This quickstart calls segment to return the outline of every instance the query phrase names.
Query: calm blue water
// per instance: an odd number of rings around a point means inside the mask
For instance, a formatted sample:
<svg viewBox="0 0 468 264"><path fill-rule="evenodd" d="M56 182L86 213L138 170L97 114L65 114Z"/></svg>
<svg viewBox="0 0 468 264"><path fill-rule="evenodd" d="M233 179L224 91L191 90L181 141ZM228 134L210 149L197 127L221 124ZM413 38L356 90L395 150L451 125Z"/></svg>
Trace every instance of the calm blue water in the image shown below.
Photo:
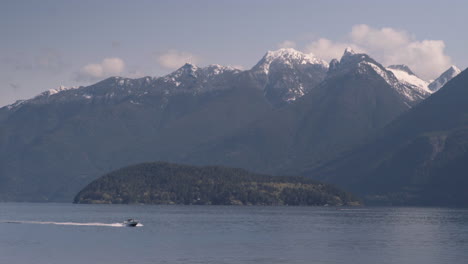
<svg viewBox="0 0 468 264"><path fill-rule="evenodd" d="M0 203L0 263L64 264L69 263L214 263L363 263L468 263L468 209L415 208L360 208L340 210L333 208L301 207L246 207L188 206L130 206L106 205L38 204ZM134 228L122 227L119 223L130 216L140 219L144 226ZM18 223L5 223L12 220Z"/></svg>

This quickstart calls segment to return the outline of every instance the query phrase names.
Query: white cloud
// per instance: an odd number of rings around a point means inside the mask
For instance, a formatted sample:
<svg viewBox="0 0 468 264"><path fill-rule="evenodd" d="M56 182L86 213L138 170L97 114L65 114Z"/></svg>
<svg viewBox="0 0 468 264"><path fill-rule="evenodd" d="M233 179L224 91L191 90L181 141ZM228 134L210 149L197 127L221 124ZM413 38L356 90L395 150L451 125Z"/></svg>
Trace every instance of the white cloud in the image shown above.
<svg viewBox="0 0 468 264"><path fill-rule="evenodd" d="M157 59L158 63L164 68L169 69L176 69L182 66L186 63L190 63L195 64L199 61L198 57L190 53L181 51L173 50L168 50L167 52L160 55Z"/></svg>
<svg viewBox="0 0 468 264"><path fill-rule="evenodd" d="M107 58L103 59L101 63L90 64L83 66L77 74L76 79L78 81L92 81L104 78L121 74L124 71L125 65L124 61L119 58L116 57L112 58Z"/></svg>
<svg viewBox="0 0 468 264"><path fill-rule="evenodd" d="M345 48L349 46L359 52L365 52L386 66L393 64L406 64L421 77L428 80L435 78L449 67L452 63L451 58L445 54L445 43L441 40L418 40L408 32L387 27L378 29L362 24L353 26L345 41L341 42L334 42L330 40L322 38L315 41L306 47L306 51L311 52L315 55L324 59L340 58Z"/></svg>
<svg viewBox="0 0 468 264"><path fill-rule="evenodd" d="M296 43L294 41L286 40L282 42L277 45L279 49L280 48L294 48L296 47Z"/></svg>
<svg viewBox="0 0 468 264"><path fill-rule="evenodd" d="M355 51L360 52L364 52L362 49L351 43L346 43L334 42L328 39L324 38L320 38L312 43L306 47L306 52L311 53L316 56L325 60L329 61L335 58L339 58L343 55L344 51L347 47L352 47Z"/></svg>
<svg viewBox="0 0 468 264"><path fill-rule="evenodd" d="M369 47L373 49L390 50L403 46L410 42L411 37L407 33L403 31L399 31L391 28L373 29L367 25L362 24L353 26L350 36L351 41L357 45L365 47Z"/></svg>

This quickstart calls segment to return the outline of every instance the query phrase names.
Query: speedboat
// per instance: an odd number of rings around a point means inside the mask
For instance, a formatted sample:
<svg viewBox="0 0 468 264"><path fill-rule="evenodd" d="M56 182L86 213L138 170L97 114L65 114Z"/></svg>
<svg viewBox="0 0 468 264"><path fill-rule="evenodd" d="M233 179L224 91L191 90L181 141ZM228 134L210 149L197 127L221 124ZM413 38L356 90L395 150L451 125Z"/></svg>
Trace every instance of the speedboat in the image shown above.
<svg viewBox="0 0 468 264"><path fill-rule="evenodd" d="M138 222L137 220L130 218L131 219L126 219L128 220L124 221L124 225L129 227L133 227L137 226Z"/></svg>

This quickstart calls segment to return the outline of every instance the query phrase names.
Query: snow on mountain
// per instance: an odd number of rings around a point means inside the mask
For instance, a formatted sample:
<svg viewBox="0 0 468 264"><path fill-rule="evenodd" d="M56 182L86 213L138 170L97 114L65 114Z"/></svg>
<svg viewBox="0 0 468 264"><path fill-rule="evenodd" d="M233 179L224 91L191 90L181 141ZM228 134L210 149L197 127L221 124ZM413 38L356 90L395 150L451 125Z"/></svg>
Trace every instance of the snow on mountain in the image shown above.
<svg viewBox="0 0 468 264"><path fill-rule="evenodd" d="M17 102L8 106L7 109L16 109L24 104L33 103L48 103L54 101L64 102L82 100L89 102L100 99L109 104L113 100L130 100L136 104L142 103L146 95L162 95L166 97L182 93L197 94L213 91L228 89L238 76L253 78L259 89L263 90L266 98L275 106L294 101L311 91L329 75L360 65L359 69L363 71L370 69L379 75L392 87L411 105L429 96L432 90L436 90L461 71L453 66L430 85L431 91L427 87L427 83L419 78L405 65L396 65L385 68L367 55L358 53L349 48L346 49L340 61L334 60L329 64L323 60L290 48L273 51L268 51L252 69L244 71L231 67L214 64L206 67L200 67L188 63L175 71L162 77L146 77L135 79L112 77L87 87L60 87L46 91L31 99Z"/></svg>
<svg viewBox="0 0 468 264"><path fill-rule="evenodd" d="M186 64L173 72L165 76L157 78L149 76L137 79L133 79L120 77L111 77L92 85L84 87L69 87L61 86L57 88L48 90L36 96L31 99L18 101L13 104L6 106L9 110L16 109L20 106L30 103L34 104L47 103L53 101L62 101L60 102L82 100L89 101L93 99L113 100L123 99L131 96L136 97L130 100L135 104L140 104L139 100L143 96L153 94L164 94L165 97L182 93L201 93L215 90L226 89L230 87L227 83L231 77L241 72L240 70L228 66L214 65L210 65L206 67L200 67L190 64Z"/></svg>
<svg viewBox="0 0 468 264"><path fill-rule="evenodd" d="M406 104L410 107L428 97L431 93L425 88L423 83L411 77L409 77L411 70L399 66L397 70L386 68L366 54L356 52L350 48L346 48L340 60L332 60L330 63L330 69L327 78L331 78L336 75L345 74L353 71L360 74L368 74L370 70L377 74L394 89L402 97Z"/></svg>
<svg viewBox="0 0 468 264"><path fill-rule="evenodd" d="M222 74L226 72L238 72L242 71L238 69L231 66L224 66L217 64L213 64L201 69L204 73L206 76L211 77L216 76Z"/></svg>
<svg viewBox="0 0 468 264"><path fill-rule="evenodd" d="M282 65L292 68L296 65L319 65L325 68L328 68L328 63L321 59L317 58L312 55L303 53L292 48L284 48L274 51L268 51L264 56L251 70L256 70L258 69L262 71L266 74L269 74L270 70L270 67L274 66L275 64Z"/></svg>
<svg viewBox="0 0 468 264"><path fill-rule="evenodd" d="M26 102L28 100L18 100L16 101L12 104L5 106L5 108L7 108L9 110L17 108Z"/></svg>
<svg viewBox="0 0 468 264"><path fill-rule="evenodd" d="M46 91L31 99L17 102L8 106L7 109L15 109L22 105L31 103L35 104L48 103L54 101L64 102L82 100L86 102L92 102L92 100L103 100L108 103L117 100L131 100L135 103L141 103L143 96L161 94L165 97L183 93L197 94L230 88L234 79L243 71L232 67L214 64L206 67L200 67L188 63L173 72L161 77L145 77L137 79L133 79L118 77L112 77L87 87L61 87ZM293 49L281 49L274 51L269 51L247 74L257 80L260 88L264 90L265 95L274 105L292 101L304 95L324 79L328 68L328 63L311 55L303 53Z"/></svg>
<svg viewBox="0 0 468 264"><path fill-rule="evenodd" d="M273 104L280 104L293 101L307 93L322 81L325 77L329 66L327 62L321 59L317 58L310 54L306 54L291 48L286 48L273 51L268 51L263 57L250 71L254 75L258 82L261 89L263 89L266 96Z"/></svg>
<svg viewBox="0 0 468 264"><path fill-rule="evenodd" d="M453 65L451 67L439 76L439 77L429 84L428 89L429 89L433 92L435 92L439 90L441 88L449 81L460 73L461 71L459 68Z"/></svg>
<svg viewBox="0 0 468 264"><path fill-rule="evenodd" d="M412 77L408 76L412 73L407 67L396 67L399 69L387 69L366 54L356 52L350 48L347 48L339 62L335 59L331 63L329 75L331 76L353 70L357 67L357 71L362 74L366 74L370 68L375 72L403 97L403 98L409 107L426 98L431 94L428 89L424 88L423 83L418 81ZM396 74L392 71L394 70L398 73ZM414 84L418 82L418 85Z"/></svg>
<svg viewBox="0 0 468 264"><path fill-rule="evenodd" d="M421 94L431 94L432 92L428 87L429 83L421 79L409 69L409 67L405 65L391 65L387 67L387 70L391 71L399 81L408 86L411 86Z"/></svg>
<svg viewBox="0 0 468 264"><path fill-rule="evenodd" d="M65 91L77 89L82 88L79 86L73 86L69 87L63 86L59 86L58 88L50 89L41 93L38 95L30 99L24 100L17 100L15 103L5 106L8 110L16 109L21 106L27 103L34 101L42 101L46 100L51 96L59 93Z"/></svg>
<svg viewBox="0 0 468 264"><path fill-rule="evenodd" d="M197 94L217 90L221 90L229 88L228 82L235 76L239 74L241 70L228 66L223 66L215 64L204 67L199 67L187 63L176 71L160 78L156 79L153 85L155 90L163 90L165 95L171 95L183 93L190 93Z"/></svg>
<svg viewBox="0 0 468 264"><path fill-rule="evenodd" d="M80 86L65 87L67 86L59 86L58 88L54 89L50 89L42 94L47 95L49 96L63 91L74 89L80 88L78 87Z"/></svg>
<svg viewBox="0 0 468 264"><path fill-rule="evenodd" d="M185 65L173 72L161 78L162 82L171 83L177 87L181 85L184 80L187 80L187 78L191 78L195 79L199 78L203 79L202 82L207 82L215 78L220 75L228 72L231 73L239 73L241 70L228 66L223 66L215 64L202 68L196 66L188 63L185 64Z"/></svg>

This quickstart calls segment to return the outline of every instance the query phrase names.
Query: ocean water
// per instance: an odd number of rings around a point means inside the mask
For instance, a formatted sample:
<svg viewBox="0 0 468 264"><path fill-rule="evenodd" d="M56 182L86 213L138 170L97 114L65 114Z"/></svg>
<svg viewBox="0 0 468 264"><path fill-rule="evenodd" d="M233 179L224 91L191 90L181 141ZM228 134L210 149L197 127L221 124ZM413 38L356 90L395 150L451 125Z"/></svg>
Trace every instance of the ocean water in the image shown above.
<svg viewBox="0 0 468 264"><path fill-rule="evenodd" d="M371 207L351 208L309 207L248 207L226 206L159 206L137 205L95 205L0 203L0 263L11 264L33 264L132 263L269 263L357 263L361 264L392 263L453 263L468 263L468 209ZM121 221L131 217L139 219L143 225L134 228L122 226Z"/></svg>

